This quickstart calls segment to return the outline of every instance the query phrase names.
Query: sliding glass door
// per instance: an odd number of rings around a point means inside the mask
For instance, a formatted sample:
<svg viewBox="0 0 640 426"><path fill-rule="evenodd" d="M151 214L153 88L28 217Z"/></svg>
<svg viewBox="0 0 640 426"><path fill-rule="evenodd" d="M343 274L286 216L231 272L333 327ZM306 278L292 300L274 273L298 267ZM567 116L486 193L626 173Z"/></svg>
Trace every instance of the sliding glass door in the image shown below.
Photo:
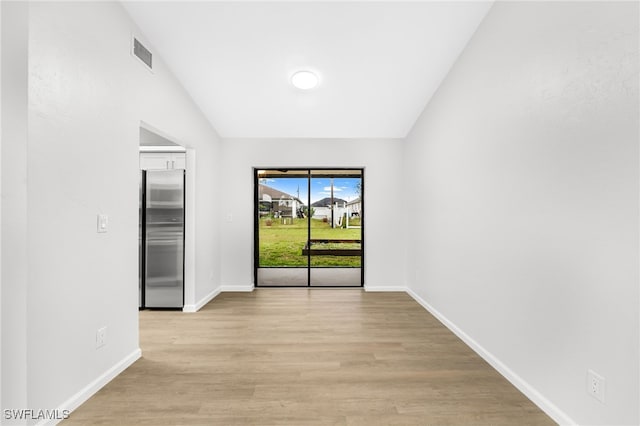
<svg viewBox="0 0 640 426"><path fill-rule="evenodd" d="M257 286L295 287L318 286L332 287L341 286L363 286L363 169L255 169L255 248L254 252L255 282Z"/></svg>
<svg viewBox="0 0 640 426"><path fill-rule="evenodd" d="M309 218L305 211L308 195L308 170L259 170L256 174L256 226L257 250L255 263L258 267L256 273L256 284L268 286L306 286L308 282L308 257L302 254L301 248L308 238Z"/></svg>
<svg viewBox="0 0 640 426"><path fill-rule="evenodd" d="M361 171L345 170L311 170L311 187L316 199L311 201L311 206L313 213L310 223L310 237L308 246L310 253L310 286L356 286L361 285L361 269L362 257L361 218L354 216L351 206L359 199L362 185Z"/></svg>

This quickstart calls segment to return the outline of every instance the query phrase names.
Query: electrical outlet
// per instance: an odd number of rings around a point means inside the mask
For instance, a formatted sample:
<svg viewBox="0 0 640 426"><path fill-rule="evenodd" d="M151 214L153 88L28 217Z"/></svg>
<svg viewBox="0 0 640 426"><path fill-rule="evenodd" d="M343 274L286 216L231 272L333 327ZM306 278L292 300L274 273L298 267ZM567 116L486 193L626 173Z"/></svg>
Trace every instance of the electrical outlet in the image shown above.
<svg viewBox="0 0 640 426"><path fill-rule="evenodd" d="M605 402L605 378L591 370L588 370L587 381L587 393L603 403Z"/></svg>
<svg viewBox="0 0 640 426"><path fill-rule="evenodd" d="M96 349L102 347L106 345L107 331L107 327L103 327L99 329L98 329L96 333Z"/></svg>

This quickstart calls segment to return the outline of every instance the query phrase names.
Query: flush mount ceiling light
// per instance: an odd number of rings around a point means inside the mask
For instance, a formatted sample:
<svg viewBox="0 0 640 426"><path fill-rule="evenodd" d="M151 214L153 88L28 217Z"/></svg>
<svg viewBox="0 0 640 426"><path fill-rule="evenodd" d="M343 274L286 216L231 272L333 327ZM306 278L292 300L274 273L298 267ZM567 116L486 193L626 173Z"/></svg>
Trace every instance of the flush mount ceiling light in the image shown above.
<svg viewBox="0 0 640 426"><path fill-rule="evenodd" d="M291 82L293 85L295 87L302 90L308 90L312 89L318 85L319 81L318 76L314 73L310 71L298 71L291 76Z"/></svg>

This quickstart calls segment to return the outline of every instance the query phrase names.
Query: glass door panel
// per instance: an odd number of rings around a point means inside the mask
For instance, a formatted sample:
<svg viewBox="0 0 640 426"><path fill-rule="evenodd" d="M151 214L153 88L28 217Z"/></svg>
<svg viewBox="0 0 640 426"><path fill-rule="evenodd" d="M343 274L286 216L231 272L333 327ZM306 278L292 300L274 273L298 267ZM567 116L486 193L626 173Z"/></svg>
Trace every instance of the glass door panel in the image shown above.
<svg viewBox="0 0 640 426"><path fill-rule="evenodd" d="M303 169L281 170L264 170L255 170L255 249L254 256L256 285L277 287L298 286L363 286L363 169Z"/></svg>
<svg viewBox="0 0 640 426"><path fill-rule="evenodd" d="M362 170L311 170L310 191L310 238L305 247L310 259L310 286L362 286Z"/></svg>
<svg viewBox="0 0 640 426"><path fill-rule="evenodd" d="M302 253L308 237L308 229L309 221L307 209L308 191L308 170L256 170L256 223L257 227L256 256L256 285L261 286L308 286L308 256Z"/></svg>

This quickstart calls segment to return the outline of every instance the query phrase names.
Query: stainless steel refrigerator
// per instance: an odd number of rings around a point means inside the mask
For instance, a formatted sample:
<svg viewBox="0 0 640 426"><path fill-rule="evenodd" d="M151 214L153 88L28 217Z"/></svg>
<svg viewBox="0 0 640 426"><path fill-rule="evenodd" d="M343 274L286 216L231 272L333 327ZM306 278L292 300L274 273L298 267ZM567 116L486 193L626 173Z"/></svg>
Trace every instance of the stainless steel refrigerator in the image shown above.
<svg viewBox="0 0 640 426"><path fill-rule="evenodd" d="M140 263L139 304L141 308L183 308L184 302L184 170L143 170L141 176L140 245Z"/></svg>

